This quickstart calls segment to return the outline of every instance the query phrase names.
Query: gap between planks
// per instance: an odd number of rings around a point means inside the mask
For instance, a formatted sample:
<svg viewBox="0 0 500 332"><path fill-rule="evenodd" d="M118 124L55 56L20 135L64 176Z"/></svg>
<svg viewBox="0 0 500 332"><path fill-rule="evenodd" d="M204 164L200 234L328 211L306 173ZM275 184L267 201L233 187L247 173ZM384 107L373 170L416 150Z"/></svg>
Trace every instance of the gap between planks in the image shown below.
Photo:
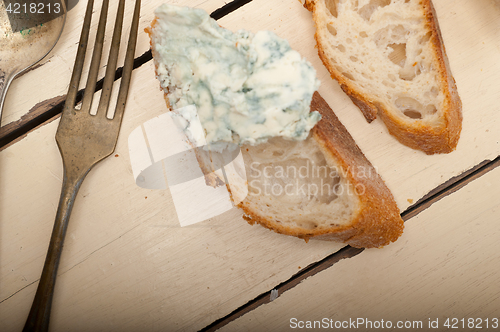
<svg viewBox="0 0 500 332"><path fill-rule="evenodd" d="M215 331L223 326L264 304L271 302L272 295L277 291L278 296L297 285L304 280L332 266L341 260L352 258L362 253L364 249L360 249L347 246L315 263L310 265L272 289L262 294L200 330L204 332ZM36 105L24 116L19 120L8 124L0 128L0 151L20 140L32 131L52 121L60 116L65 102L66 95L47 100ZM401 214L402 219L406 221L414 217L441 199L459 190L472 181L487 173L500 165L500 156L493 160L486 160L467 171L447 181L433 190ZM253 0L233 0L209 15L216 20L218 20ZM135 69L152 60L152 55L150 50L134 60L134 69ZM119 67L115 73L115 80L121 79L123 67ZM96 91L102 90L103 78L97 82ZM78 92L77 103L82 99L84 88Z"/></svg>

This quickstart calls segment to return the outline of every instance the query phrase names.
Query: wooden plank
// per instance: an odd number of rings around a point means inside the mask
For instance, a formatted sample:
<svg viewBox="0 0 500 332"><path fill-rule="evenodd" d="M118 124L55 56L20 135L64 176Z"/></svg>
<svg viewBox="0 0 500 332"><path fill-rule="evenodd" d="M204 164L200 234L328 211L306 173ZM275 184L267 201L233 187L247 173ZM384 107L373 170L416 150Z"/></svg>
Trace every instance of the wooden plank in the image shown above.
<svg viewBox="0 0 500 332"><path fill-rule="evenodd" d="M149 62L134 71L131 94L115 156L97 166L89 175L79 193L67 237L54 304L53 326L55 330L87 326L89 330L129 329L134 330L199 330L288 279L303 268L338 251L343 245L311 241L307 244L300 240L275 234L257 226L251 227L242 220L239 211L232 211L194 227L178 228L169 190L143 190L135 185L128 157L127 136L140 124L165 111L164 101L155 79L153 64ZM454 73L464 104L464 135L457 151L446 156L426 156L402 146L391 138L380 123L366 124L360 113L329 77L316 55L312 40L313 28L309 13L298 2L260 1L255 0L219 21L230 29L274 29L313 63L323 83L320 91L391 188L402 210L448 179L481 162L499 156L497 137L498 117L494 100L499 83L495 47L499 30L493 18L496 9L488 1L483 7L461 0L452 5L442 0L435 0ZM0 153L0 227L0 330L19 330L27 314L40 273L60 191L62 167L53 138L58 121L56 120L35 130ZM57 72L61 81L68 82L72 61L60 53L51 60L64 59L66 72ZM143 6L142 26L149 24L155 4L149 3ZM43 94L43 99L65 93L67 87L54 88L55 94ZM148 38L142 33L139 49L147 50ZM218 8L219 2L200 2L200 6ZM442 224L453 229L455 220L447 219ZM74 44L62 49L74 56ZM481 36L469 30L469 26L478 26ZM456 20L465 23L456 33ZM384 254L393 245L375 252ZM36 78L48 73L37 72ZM464 222L467 216L458 216Z"/></svg>
<svg viewBox="0 0 500 332"><path fill-rule="evenodd" d="M230 314L215 321L201 330L204 332L216 331L222 327L263 305L272 302L274 299L275 294L280 294L291 289L310 277L326 269L330 268L335 264L344 259L349 259L358 255L364 251L363 249L346 246L335 253L326 257L322 260L302 269L288 280L276 286L272 289L262 294L248 302L244 305L232 311Z"/></svg>
<svg viewBox="0 0 500 332"><path fill-rule="evenodd" d="M56 330L72 329L76 326L88 326L89 330L127 329L155 331L174 326L178 330L197 330L224 316L276 284L283 282L302 268L339 250L343 244L313 241L307 244L302 240L273 233L259 226L250 226L242 219L239 210L230 211L221 216L190 227L179 228L169 190L147 190L136 186L129 161L127 141L130 132L140 124L165 111L163 96L156 86L153 64L149 62L133 72L131 91L115 156L96 166L87 177L80 190L72 214L60 267L51 325ZM0 330L20 330L34 295L46 251L60 192L62 167L54 139L58 119L30 133L27 137L2 151L0 161L0 220L2 227L0 234Z"/></svg>
<svg viewBox="0 0 500 332"><path fill-rule="evenodd" d="M340 261L332 267L305 280L294 288L279 295L277 299L254 310L223 327L218 331L282 331L291 329L290 319L295 318L299 321L325 321L342 322L360 318L373 321L391 321L395 329L397 321L407 322L423 321L423 330L429 330L428 323L439 318L439 331L450 330L444 326L447 318L465 319L466 329L469 318L482 319L481 327L487 331L485 319L489 319L490 331L493 318L500 319L500 277L497 272L500 261L500 248L498 241L500 226L498 222L500 187L500 169L497 168L435 204L417 216L406 222L406 231L401 240L385 249L366 250L354 258ZM369 326L361 325L357 329L369 331ZM456 326L461 330L462 322Z"/></svg>
<svg viewBox="0 0 500 332"><path fill-rule="evenodd" d="M496 108L495 97L500 85L500 65L496 60L500 53L499 49L495 47L495 38L500 35L500 27L493 14L499 10L493 2L483 7L464 2L456 6L442 1L435 1L448 53L464 104L464 128L460 145L456 151L448 155L428 156L405 147L394 140L379 121L370 125L363 121L361 114L330 77L316 54L313 38L314 28L309 14L298 2L285 6L269 1L262 4L258 1L253 1L238 10L237 14L230 15L220 20L221 24L231 29L246 28L251 30L262 29L270 29L290 40L291 44L314 64L323 83L320 91L346 126L367 156L378 169L395 195L400 209L404 210L429 193L432 189L469 170L485 160L491 160L500 154L500 147L495 133L500 129ZM453 28L456 17L462 21L488 33L478 38L472 29L457 30ZM146 50L149 42L146 35L141 37L139 49ZM475 47L467 47L464 40L473 43ZM480 94L476 91L478 87L482 87ZM420 178L426 178L423 186ZM261 15L260 9L268 15ZM272 12L274 7L281 10ZM31 111L36 114L37 107Z"/></svg>
<svg viewBox="0 0 500 332"><path fill-rule="evenodd" d="M491 161L486 161L476 166L470 170L448 181L434 189L415 204L410 207L401 214L402 217L405 221L410 219L426 209L436 202L465 186L469 183L479 178L490 171L500 166L500 156Z"/></svg>
<svg viewBox="0 0 500 332"><path fill-rule="evenodd" d="M46 111L40 103L66 94L72 71L87 1L81 0L67 14L66 24L60 39L54 49L34 68L13 81L6 98L2 118L2 126L11 123L18 126L24 123L15 124L25 116L30 117L29 113L37 114L41 111ZM149 50L149 38L144 30L150 23L154 17L154 9L164 2L201 8L210 12L224 6L226 2L219 0L169 0L164 1L143 1L141 5L141 13L138 42L136 50L136 56L140 56ZM122 34L122 45L126 45L133 9L133 2L127 2L124 16L125 28ZM103 60L107 58L114 20L108 22L103 53ZM86 77L89 65L95 36L91 35L89 41L89 49L82 77ZM96 31L100 10L100 2L96 2L92 20L91 31ZM111 1L109 7L109 13L116 13L118 1ZM102 60L98 78L104 77L106 61ZM125 52L123 46L119 58L118 66L122 66ZM81 87L86 83L82 82Z"/></svg>

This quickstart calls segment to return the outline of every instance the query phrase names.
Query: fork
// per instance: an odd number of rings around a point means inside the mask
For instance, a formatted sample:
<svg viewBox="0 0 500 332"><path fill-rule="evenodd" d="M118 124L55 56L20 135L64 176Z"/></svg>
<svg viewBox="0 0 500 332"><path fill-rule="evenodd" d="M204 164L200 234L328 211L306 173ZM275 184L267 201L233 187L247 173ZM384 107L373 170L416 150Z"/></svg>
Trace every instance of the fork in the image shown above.
<svg viewBox="0 0 500 332"><path fill-rule="evenodd" d="M95 43L86 86L80 110L75 107L77 92L82 72L87 46L94 0L88 0L82 31L74 67L65 104L56 134L56 139L63 161L64 174L61 195L47 254L42 273L32 306L26 322L23 331L48 331L52 300L58 267L62 251L64 239L73 205L78 191L85 177L94 165L114 152L126 102L133 66L137 35L140 7L140 0L136 0L121 82L114 115L111 119L107 116L116 69L124 12L125 0L120 0L118 8L107 66L100 99L95 116L90 113L102 52L109 0L103 0Z"/></svg>

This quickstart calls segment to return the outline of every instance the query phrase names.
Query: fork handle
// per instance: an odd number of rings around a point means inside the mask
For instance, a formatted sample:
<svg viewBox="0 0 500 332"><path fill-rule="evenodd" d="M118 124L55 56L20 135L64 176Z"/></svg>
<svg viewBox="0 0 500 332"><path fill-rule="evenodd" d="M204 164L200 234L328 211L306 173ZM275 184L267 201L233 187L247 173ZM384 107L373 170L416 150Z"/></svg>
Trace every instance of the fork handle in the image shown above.
<svg viewBox="0 0 500 332"><path fill-rule="evenodd" d="M68 178L65 174L58 208L48 250L46 258L34 300L24 327L22 332L39 331L48 331L51 308L58 267L63 247L64 240L70 216L74 203L76 195L88 171L83 174L74 178Z"/></svg>

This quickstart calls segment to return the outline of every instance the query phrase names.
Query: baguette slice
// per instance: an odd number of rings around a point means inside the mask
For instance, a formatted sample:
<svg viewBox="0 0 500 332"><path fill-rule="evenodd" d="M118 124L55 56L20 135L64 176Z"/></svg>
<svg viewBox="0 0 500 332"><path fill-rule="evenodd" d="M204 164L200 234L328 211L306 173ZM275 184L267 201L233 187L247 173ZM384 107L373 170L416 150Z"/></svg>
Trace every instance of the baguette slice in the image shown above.
<svg viewBox="0 0 500 332"><path fill-rule="evenodd" d="M315 37L319 55L332 77L338 81L342 89L360 109L369 123L378 116L385 122L389 132L405 145L423 151L428 154L449 153L455 149L459 139L462 120L461 103L448 61L436 16L431 0L305 0L304 6L313 13L313 17L316 27Z"/></svg>
<svg viewBox="0 0 500 332"><path fill-rule="evenodd" d="M299 237L307 240L311 238L344 242L354 247L380 247L396 240L402 234L404 225L392 194L374 168L363 154L350 135L321 96L316 91L311 104L311 111L319 111L323 117L312 130L309 137L304 141L291 141L280 138L274 138L263 144L242 147L245 164L249 192L245 200L238 205L246 214L245 219L252 224L256 222L279 233Z"/></svg>
<svg viewBox="0 0 500 332"><path fill-rule="evenodd" d="M227 187L233 197L246 197L238 205L245 213L245 218L252 224L256 222L276 232L305 239L313 238L346 242L355 247L380 247L396 240L402 233L404 226L392 194L325 101L316 91L313 96L310 111L318 111L323 117L311 131L307 139L303 141L292 141L277 137L256 146L245 145L240 148L243 153L248 184L248 196L242 195L237 186ZM197 154L198 161L206 179L207 185L224 185L224 181L214 173L210 155ZM152 37L151 45L156 71L161 64ZM156 18L146 31L152 36L158 23ZM171 108L169 100L170 89L163 89L167 107Z"/></svg>

